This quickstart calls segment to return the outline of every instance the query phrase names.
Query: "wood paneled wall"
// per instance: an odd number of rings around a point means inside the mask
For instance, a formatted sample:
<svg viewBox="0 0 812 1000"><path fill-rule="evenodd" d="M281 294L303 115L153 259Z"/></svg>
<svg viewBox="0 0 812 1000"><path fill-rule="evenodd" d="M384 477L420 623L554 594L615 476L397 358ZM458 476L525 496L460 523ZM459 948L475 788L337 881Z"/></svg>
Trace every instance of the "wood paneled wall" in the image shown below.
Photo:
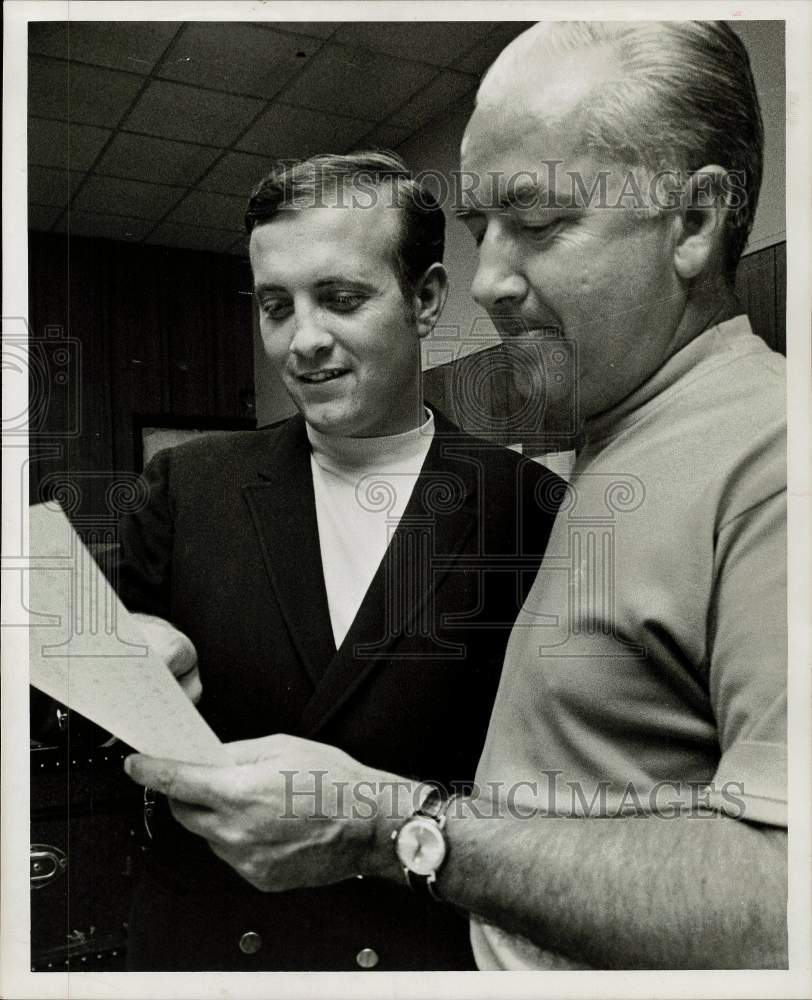
<svg viewBox="0 0 812 1000"><path fill-rule="evenodd" d="M750 319L754 332L763 338L771 348L786 355L786 243L779 243L743 257L737 272L736 291Z"/></svg>
<svg viewBox="0 0 812 1000"><path fill-rule="evenodd" d="M254 415L251 275L247 262L225 255L31 232L29 236L29 323L32 348L31 425L31 502L64 492L63 481L68 476L81 496L73 512L79 524L109 510L106 494L117 475L136 472L133 432L135 414L233 418Z"/></svg>
<svg viewBox="0 0 812 1000"><path fill-rule="evenodd" d="M502 444L523 441L530 453L537 454L560 446L560 442L552 435L546 442L540 434L530 434L519 417L522 405L513 392L509 376L500 362L501 345L482 351L424 372L424 389L426 398L467 431ZM750 319L754 332L763 338L772 349L786 354L786 243L780 243L742 258L737 274L736 291Z"/></svg>

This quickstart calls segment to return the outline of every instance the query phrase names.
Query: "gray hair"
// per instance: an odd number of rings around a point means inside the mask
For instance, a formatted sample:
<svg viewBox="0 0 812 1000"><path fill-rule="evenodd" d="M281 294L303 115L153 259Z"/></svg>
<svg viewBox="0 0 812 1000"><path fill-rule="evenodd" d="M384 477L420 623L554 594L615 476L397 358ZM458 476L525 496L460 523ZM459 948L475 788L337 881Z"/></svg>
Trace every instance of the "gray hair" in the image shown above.
<svg viewBox="0 0 812 1000"><path fill-rule="evenodd" d="M753 223L762 179L763 159L763 124L748 54L739 36L723 21L625 22L542 22L522 34L500 55L483 80L477 97L480 102L515 75L513 60L526 57L541 64L541 56L611 45L620 73L580 100L573 113L584 125L581 135L583 149L655 172L670 172L687 177L706 165L715 164L727 169L739 197L729 201L722 267L731 284Z"/></svg>

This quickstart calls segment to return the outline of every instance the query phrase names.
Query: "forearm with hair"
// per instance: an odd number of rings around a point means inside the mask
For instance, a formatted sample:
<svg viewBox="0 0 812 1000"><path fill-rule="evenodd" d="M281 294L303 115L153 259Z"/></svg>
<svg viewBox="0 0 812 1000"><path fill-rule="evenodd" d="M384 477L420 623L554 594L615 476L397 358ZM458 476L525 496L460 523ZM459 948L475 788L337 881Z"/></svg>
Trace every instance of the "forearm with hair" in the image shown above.
<svg viewBox="0 0 812 1000"><path fill-rule="evenodd" d="M598 968L757 968L786 966L786 832L757 827L719 815L665 819L650 817L615 819L479 819L469 816L449 819L448 836L453 849L440 880L440 892L451 901L541 945Z"/></svg>
<svg viewBox="0 0 812 1000"><path fill-rule="evenodd" d="M451 810L446 828L450 854L439 875L438 892L447 901L580 964L603 969L689 968L782 968L787 964L786 915L787 868L785 831L712 814L667 819L650 816L618 819L477 816L467 803ZM391 860L391 831L382 830L378 842L378 874L401 879L403 874Z"/></svg>

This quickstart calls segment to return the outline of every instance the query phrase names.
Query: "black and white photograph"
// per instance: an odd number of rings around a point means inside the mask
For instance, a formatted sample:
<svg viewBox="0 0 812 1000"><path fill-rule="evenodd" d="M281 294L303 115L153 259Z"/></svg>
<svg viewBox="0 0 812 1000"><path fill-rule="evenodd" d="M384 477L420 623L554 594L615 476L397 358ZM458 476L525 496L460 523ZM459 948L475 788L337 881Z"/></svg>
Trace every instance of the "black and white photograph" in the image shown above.
<svg viewBox="0 0 812 1000"><path fill-rule="evenodd" d="M812 7L810 3L156 2L9 0L4 7L3 255L2 998L310 997L807 997L812 991L810 496Z"/></svg>

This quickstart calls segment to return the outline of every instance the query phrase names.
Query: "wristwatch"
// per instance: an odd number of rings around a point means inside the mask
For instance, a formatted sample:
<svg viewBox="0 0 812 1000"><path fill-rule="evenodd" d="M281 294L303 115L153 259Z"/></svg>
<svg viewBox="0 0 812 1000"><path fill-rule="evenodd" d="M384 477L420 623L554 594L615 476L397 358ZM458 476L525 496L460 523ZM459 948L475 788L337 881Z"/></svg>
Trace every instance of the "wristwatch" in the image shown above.
<svg viewBox="0 0 812 1000"><path fill-rule="evenodd" d="M446 823L446 810L447 800L439 788L432 786L420 805L392 836L397 857L402 866L409 886L418 894L430 896L437 901L441 901L435 890L437 875L448 854L448 845L443 831Z"/></svg>

